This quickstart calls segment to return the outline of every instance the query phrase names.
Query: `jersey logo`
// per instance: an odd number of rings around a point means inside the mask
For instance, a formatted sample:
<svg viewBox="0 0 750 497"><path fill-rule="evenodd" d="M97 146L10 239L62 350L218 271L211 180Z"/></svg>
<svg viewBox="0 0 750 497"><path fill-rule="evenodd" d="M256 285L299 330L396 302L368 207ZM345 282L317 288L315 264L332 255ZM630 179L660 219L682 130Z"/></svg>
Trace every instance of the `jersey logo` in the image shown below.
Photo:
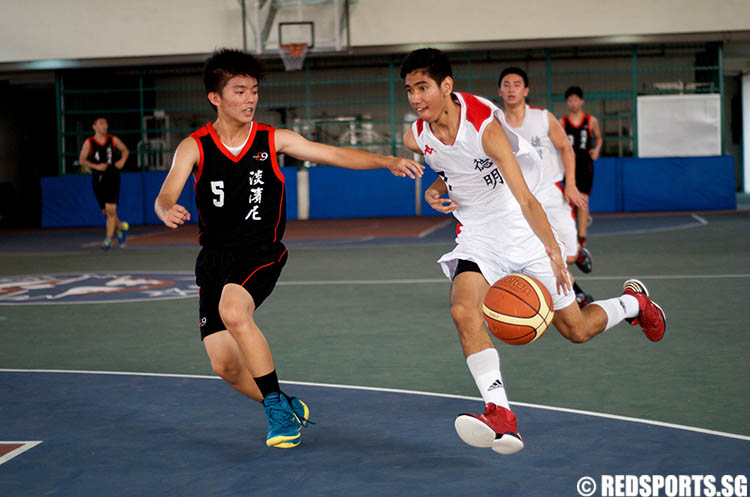
<svg viewBox="0 0 750 497"><path fill-rule="evenodd" d="M260 205L262 201L263 187L258 185L264 185L262 177L263 170L258 170L256 171L249 171L249 177L250 193L249 200L250 208L244 220L252 219L254 221L260 221L261 217L259 211ZM265 152L260 155L265 154Z"/></svg>
<svg viewBox="0 0 750 497"><path fill-rule="evenodd" d="M426 156L434 152L436 150L428 145L425 145L424 155Z"/></svg>
<svg viewBox="0 0 750 497"><path fill-rule="evenodd" d="M477 171L481 171L488 168L492 167L494 165L493 161L489 158L486 158L482 159L474 159L474 167Z"/></svg>
<svg viewBox="0 0 750 497"><path fill-rule="evenodd" d="M489 174L484 176L483 178L487 186L491 185L493 190L498 184L503 184L504 181L498 169L496 168Z"/></svg>
<svg viewBox="0 0 750 497"><path fill-rule="evenodd" d="M269 155L267 152L262 152L255 154L252 158L257 161L264 161L268 159Z"/></svg>

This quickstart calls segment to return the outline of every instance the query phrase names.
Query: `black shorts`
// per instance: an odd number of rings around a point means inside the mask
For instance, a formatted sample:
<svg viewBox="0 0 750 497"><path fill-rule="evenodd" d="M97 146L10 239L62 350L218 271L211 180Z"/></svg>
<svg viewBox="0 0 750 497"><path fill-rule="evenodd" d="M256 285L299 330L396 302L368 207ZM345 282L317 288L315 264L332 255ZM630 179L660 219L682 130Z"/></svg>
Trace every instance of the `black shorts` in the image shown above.
<svg viewBox="0 0 750 497"><path fill-rule="evenodd" d="M461 259L459 259L456 268L453 279L461 273L466 272L476 272L481 274L481 271L479 267L475 262Z"/></svg>
<svg viewBox="0 0 750 497"><path fill-rule="evenodd" d="M219 313L219 304L224 286L230 283L241 285L252 296L256 310L273 290L287 259L287 251L283 244L278 243L261 252L247 249L202 249L196 261L196 283L199 287L199 323L202 341L207 335L226 329Z"/></svg>
<svg viewBox="0 0 750 497"><path fill-rule="evenodd" d="M576 155L576 186L580 192L590 196L592 189L594 172L593 161L587 151L577 154Z"/></svg>
<svg viewBox="0 0 750 497"><path fill-rule="evenodd" d="M120 174L105 174L94 174L92 177L93 190L97 201L101 209L105 209L105 203L118 204L119 199L120 181Z"/></svg>

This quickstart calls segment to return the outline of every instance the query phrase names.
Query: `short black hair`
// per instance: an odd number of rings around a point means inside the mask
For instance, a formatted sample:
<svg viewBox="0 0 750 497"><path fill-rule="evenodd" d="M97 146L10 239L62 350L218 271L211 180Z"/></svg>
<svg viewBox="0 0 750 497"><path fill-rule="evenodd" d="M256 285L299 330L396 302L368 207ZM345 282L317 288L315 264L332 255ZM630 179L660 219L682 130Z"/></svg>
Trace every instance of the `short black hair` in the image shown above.
<svg viewBox="0 0 750 497"><path fill-rule="evenodd" d="M526 72L522 69L518 67L506 67L500 74L498 81L498 87L502 87L502 81L504 77L510 74L516 74L522 77L525 87L528 87L528 76Z"/></svg>
<svg viewBox="0 0 750 497"><path fill-rule="evenodd" d="M583 99L583 90L578 86L571 86L566 90L564 95L566 100L572 95L576 95L580 98Z"/></svg>
<svg viewBox="0 0 750 497"><path fill-rule="evenodd" d="M107 118L103 115L99 114L95 114L91 120L91 125L93 126L99 119L103 119L107 122Z"/></svg>
<svg viewBox="0 0 750 497"><path fill-rule="evenodd" d="M434 80L440 85L446 77L453 77L451 65L446 55L439 50L434 48L423 48L415 50L408 54L401 64L400 71L401 78L405 79L406 75L416 70L423 70Z"/></svg>
<svg viewBox="0 0 750 497"><path fill-rule="evenodd" d="M207 96L211 92L220 93L232 77L239 76L249 76L254 78L258 81L262 80L265 75L265 70L260 61L250 54L240 50L235 49L221 48L213 52L204 65L203 74L203 80Z"/></svg>

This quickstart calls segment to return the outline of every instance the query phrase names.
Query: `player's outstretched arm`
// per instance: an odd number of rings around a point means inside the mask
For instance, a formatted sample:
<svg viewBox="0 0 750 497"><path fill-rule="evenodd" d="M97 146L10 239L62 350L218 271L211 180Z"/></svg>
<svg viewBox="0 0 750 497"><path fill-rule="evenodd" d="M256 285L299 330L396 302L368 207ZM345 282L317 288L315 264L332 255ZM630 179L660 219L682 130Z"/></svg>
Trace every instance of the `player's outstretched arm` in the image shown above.
<svg viewBox="0 0 750 497"><path fill-rule="evenodd" d="M558 293L567 294L571 287L567 270L560 248L554 236L546 214L538 201L529 190L512 150L509 142L499 122L494 120L487 127L482 136L482 145L485 151L496 164L509 189L519 203L523 213L532 230L543 243L550 258L550 263L556 278Z"/></svg>
<svg viewBox="0 0 750 497"><path fill-rule="evenodd" d="M553 144L559 152L564 168L565 176L565 189L564 194L568 202L571 202L578 207L585 207L588 203L588 197L579 191L576 185L575 176L575 155L565 132L553 114L548 112L549 118L549 137Z"/></svg>
<svg viewBox="0 0 750 497"><path fill-rule="evenodd" d="M127 160L129 156L129 151L127 147L116 135L113 139L114 146L120 151L121 155L120 159L113 164L118 169L122 169Z"/></svg>
<svg viewBox="0 0 750 497"><path fill-rule="evenodd" d="M420 164L412 160L390 156L385 156L364 151L341 147L337 147L310 141L292 131L284 129L277 129L275 133L275 140L276 152L286 154L298 159L345 168L359 170L386 168L390 170L393 175L401 177L408 176L413 179L417 176L421 177L424 167Z"/></svg>
<svg viewBox="0 0 750 497"><path fill-rule="evenodd" d="M176 228L190 220L190 213L182 206L176 203L189 176L200 159L200 151L196 142L192 137L187 137L180 144L176 150L172 166L155 201L155 212L168 228Z"/></svg>

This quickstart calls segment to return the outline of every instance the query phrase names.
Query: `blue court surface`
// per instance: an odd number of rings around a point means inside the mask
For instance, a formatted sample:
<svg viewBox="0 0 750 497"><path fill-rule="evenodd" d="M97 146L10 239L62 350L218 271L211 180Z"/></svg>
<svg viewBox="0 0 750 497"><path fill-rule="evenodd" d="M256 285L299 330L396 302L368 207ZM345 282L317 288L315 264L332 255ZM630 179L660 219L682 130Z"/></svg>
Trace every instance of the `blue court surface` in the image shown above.
<svg viewBox="0 0 750 497"><path fill-rule="evenodd" d="M211 377L69 372L0 371L0 391L4 400L0 406L0 441L42 441L29 450L0 464L0 496L254 496L576 496L576 483L582 476L675 474L747 475L750 461L750 438L526 405L514 405L527 448L514 456L501 456L489 450L464 446L453 430L454 415L483 409L478 399L338 386L285 383L285 391L308 402L314 424L303 430L303 445L289 451L265 447L265 421L261 405L243 397L221 381Z"/></svg>

